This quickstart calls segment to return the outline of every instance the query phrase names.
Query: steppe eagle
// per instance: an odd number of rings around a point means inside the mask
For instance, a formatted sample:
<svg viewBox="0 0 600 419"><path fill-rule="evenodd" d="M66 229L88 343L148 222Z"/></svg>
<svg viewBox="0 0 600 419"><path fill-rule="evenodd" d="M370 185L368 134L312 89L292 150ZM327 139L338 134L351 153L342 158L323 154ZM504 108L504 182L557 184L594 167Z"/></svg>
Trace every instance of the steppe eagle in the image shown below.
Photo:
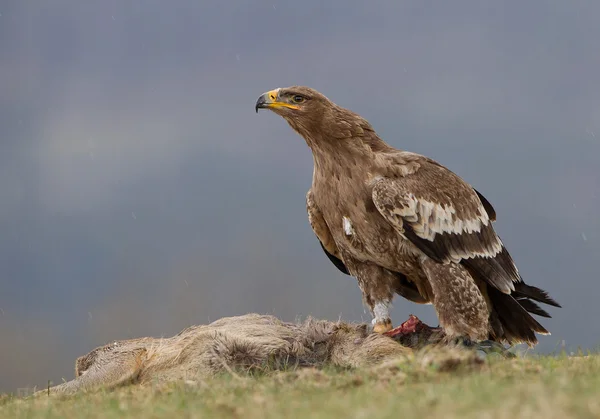
<svg viewBox="0 0 600 419"><path fill-rule="evenodd" d="M391 147L378 136L372 126L360 116L335 104L322 94L308 87L295 86L268 91L259 97L254 109L268 109L283 117L294 130L305 139L313 154L314 168L312 185L305 198L309 221L324 251L339 270L357 278L365 302L372 312L374 332L387 333L392 329L389 307L395 293L417 303L434 305L441 326L449 338L463 338L474 341L490 339L499 342L537 344L536 333L549 334L530 314L551 317L535 301L560 307L545 291L524 283L511 257L491 224L497 218L493 207L480 193L454 173L430 158Z"/></svg>

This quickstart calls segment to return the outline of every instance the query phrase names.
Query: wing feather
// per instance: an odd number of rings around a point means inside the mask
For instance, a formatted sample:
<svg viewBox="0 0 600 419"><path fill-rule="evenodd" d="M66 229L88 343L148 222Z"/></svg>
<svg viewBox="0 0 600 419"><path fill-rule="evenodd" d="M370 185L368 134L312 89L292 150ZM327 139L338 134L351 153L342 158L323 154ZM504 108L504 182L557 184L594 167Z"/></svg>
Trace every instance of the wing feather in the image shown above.
<svg viewBox="0 0 600 419"><path fill-rule="evenodd" d="M341 256L333 237L320 209L314 201L312 190L308 190L306 197L306 206L309 222L315 234L319 240L324 250L332 261L342 272L347 273L342 269L341 269L338 262L333 260L338 260L343 264Z"/></svg>
<svg viewBox="0 0 600 419"><path fill-rule="evenodd" d="M333 255L328 251L320 240L319 241L319 242L323 250L329 259L339 271L347 275L350 275L348 269L344 263L341 259Z"/></svg>
<svg viewBox="0 0 600 419"><path fill-rule="evenodd" d="M474 188L473 188L481 202L488 215L489 219L492 221L496 221L496 214L495 210L489 201L480 193Z"/></svg>
<svg viewBox="0 0 600 419"><path fill-rule="evenodd" d="M462 263L473 272L494 287L507 294L514 290L514 282L520 282L520 277L513 261L494 230L492 224L496 214L492 207L486 199L458 176L439 164L423 157L418 170L406 176L382 177L373 182L372 198L376 207L385 219L399 232L430 258L440 263Z"/></svg>

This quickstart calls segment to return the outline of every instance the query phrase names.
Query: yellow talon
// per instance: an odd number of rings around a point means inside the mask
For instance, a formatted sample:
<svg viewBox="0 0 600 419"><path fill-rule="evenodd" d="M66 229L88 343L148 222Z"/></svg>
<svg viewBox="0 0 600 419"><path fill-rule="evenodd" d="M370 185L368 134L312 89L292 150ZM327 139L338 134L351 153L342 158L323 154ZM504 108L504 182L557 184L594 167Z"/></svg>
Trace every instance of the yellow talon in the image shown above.
<svg viewBox="0 0 600 419"><path fill-rule="evenodd" d="M374 324L373 331L376 333L382 334L387 332L393 329L392 324L390 319L387 320L383 322L378 322Z"/></svg>

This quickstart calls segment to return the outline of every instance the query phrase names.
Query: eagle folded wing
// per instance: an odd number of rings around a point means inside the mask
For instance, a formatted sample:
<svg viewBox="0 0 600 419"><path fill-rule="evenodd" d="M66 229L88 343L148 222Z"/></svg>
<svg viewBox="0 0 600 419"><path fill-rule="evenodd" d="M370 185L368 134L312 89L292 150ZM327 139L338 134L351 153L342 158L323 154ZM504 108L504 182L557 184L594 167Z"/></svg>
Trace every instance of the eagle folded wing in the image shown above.
<svg viewBox="0 0 600 419"><path fill-rule="evenodd" d="M309 221L313 230L319 241L323 250L331 262L344 274L349 275L349 271L342 260L338 248L328 227L321 211L314 202L311 189L309 190L306 196L306 205Z"/></svg>
<svg viewBox="0 0 600 419"><path fill-rule="evenodd" d="M492 226L495 214L489 202L458 176L442 166L423 158L418 170L410 175L377 179L373 184L372 199L379 212L401 234L430 258L440 263L461 263L483 280L506 294L510 294L514 289L514 283L521 281L515 265Z"/></svg>

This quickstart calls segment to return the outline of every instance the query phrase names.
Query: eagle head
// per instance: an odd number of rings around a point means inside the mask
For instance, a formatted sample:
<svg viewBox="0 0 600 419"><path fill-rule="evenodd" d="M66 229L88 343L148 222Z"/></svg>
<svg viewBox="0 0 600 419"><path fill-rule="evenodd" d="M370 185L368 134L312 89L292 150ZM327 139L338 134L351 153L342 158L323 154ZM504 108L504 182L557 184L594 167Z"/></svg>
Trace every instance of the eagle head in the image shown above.
<svg viewBox="0 0 600 419"><path fill-rule="evenodd" d="M291 87L275 89L262 94L258 99L255 106L256 113L260 109L269 109L282 116L289 116L300 117L303 115L315 114L320 109L332 103L322 94L313 89L303 86L293 86Z"/></svg>
<svg viewBox="0 0 600 419"><path fill-rule="evenodd" d="M293 129L304 138L313 151L317 148L321 148L327 144L335 144L334 147L340 146L341 141L347 145L352 144L359 148L366 146L371 146L373 142L384 143L375 134L373 129L368 122L357 114L334 103L324 95L314 89L303 86L293 86L285 88L279 88L266 92L259 97L255 105L256 113L260 109L268 109L284 118Z"/></svg>
<svg viewBox="0 0 600 419"><path fill-rule="evenodd" d="M331 112L337 106L321 93L311 88L303 86L292 86L285 88L279 88L266 92L259 97L255 105L256 113L260 109L268 109L284 118L292 128L305 138L322 129L325 122L331 119Z"/></svg>

